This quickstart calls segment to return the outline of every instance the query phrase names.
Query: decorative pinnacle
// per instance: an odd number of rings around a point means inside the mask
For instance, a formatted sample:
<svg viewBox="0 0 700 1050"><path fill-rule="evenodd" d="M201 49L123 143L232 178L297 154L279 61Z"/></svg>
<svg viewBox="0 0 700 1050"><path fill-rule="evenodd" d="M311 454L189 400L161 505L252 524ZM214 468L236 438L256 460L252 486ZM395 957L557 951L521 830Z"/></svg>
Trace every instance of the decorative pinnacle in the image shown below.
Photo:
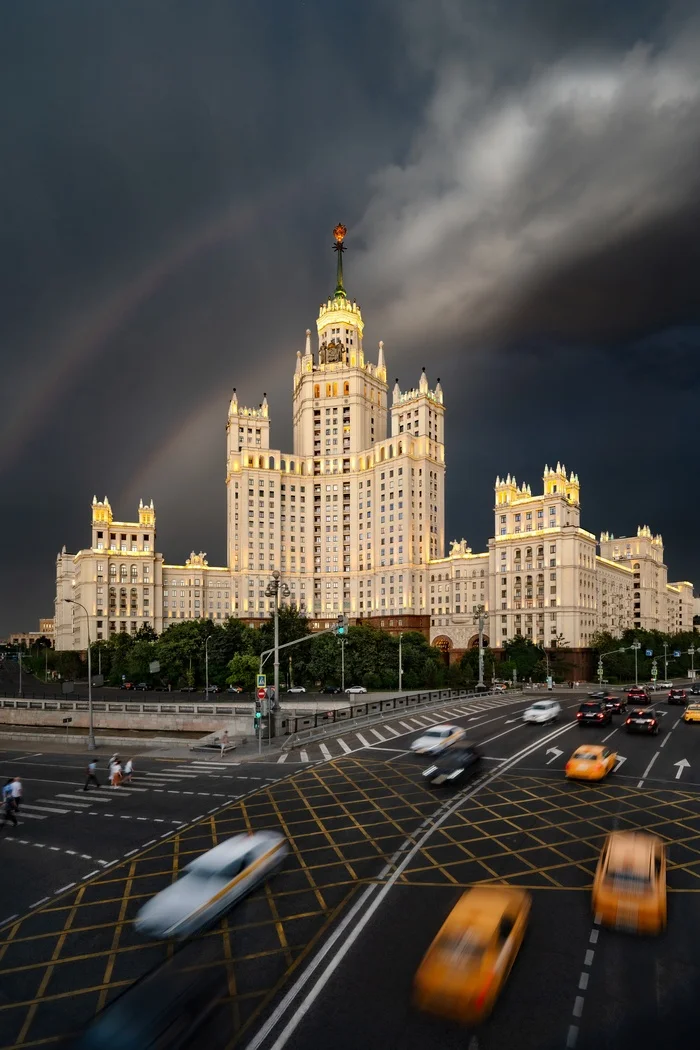
<svg viewBox="0 0 700 1050"><path fill-rule="evenodd" d="M333 230L333 234L335 241L334 250L337 254L337 282L334 297L346 297L346 293L343 281L343 276L342 253L346 250L344 244L344 239L347 233L347 227L340 222Z"/></svg>

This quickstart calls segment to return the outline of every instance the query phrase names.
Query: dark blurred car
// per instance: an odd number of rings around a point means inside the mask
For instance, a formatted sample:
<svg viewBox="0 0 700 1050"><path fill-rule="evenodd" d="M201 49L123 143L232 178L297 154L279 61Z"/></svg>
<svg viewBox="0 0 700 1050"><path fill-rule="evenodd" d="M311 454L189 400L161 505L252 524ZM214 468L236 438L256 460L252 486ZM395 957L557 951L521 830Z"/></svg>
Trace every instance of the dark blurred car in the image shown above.
<svg viewBox="0 0 700 1050"><path fill-rule="evenodd" d="M135 687L136 690L141 691L149 691L151 687L145 682L139 682Z"/></svg>
<svg viewBox="0 0 700 1050"><path fill-rule="evenodd" d="M123 683L122 681L120 688L123 690L134 690L135 686L132 682L124 681Z"/></svg>
<svg viewBox="0 0 700 1050"><path fill-rule="evenodd" d="M194 686L186 686L180 688L180 692L183 693L193 693L196 691Z"/></svg>
<svg viewBox="0 0 700 1050"><path fill-rule="evenodd" d="M341 688L338 686L327 686L322 689L323 694L330 695L335 695L341 693Z"/></svg>
<svg viewBox="0 0 700 1050"><path fill-rule="evenodd" d="M642 704L649 701L649 697L646 691L640 687L632 687L628 690L627 697L628 704Z"/></svg>
<svg viewBox="0 0 700 1050"><path fill-rule="evenodd" d="M440 785L446 783L452 783L469 779L478 773L481 767L482 754L476 746L467 744L457 744L450 747L430 766L423 773L424 778L432 785Z"/></svg>
<svg viewBox="0 0 700 1050"><path fill-rule="evenodd" d="M700 695L700 683L696 684L693 684L691 688L691 694L695 696L696 696Z"/></svg>
<svg viewBox="0 0 700 1050"><path fill-rule="evenodd" d="M605 705L602 701L594 701L584 701L580 706L576 716L579 726L588 725L604 725L612 722L612 712Z"/></svg>
<svg viewBox="0 0 700 1050"><path fill-rule="evenodd" d="M222 691L218 685L213 684L208 686L205 690L206 693L218 694Z"/></svg>
<svg viewBox="0 0 700 1050"><path fill-rule="evenodd" d="M655 735L659 733L659 720L654 709L650 707L643 708L635 708L630 711L624 723L625 729L629 732L640 732Z"/></svg>
<svg viewBox="0 0 700 1050"><path fill-rule="evenodd" d="M183 958L165 964L133 984L101 1011L80 1035L62 1044L62 1050L193 1050L201 1045L198 1035L219 998L226 993L225 985L211 968L205 967L193 972L183 972ZM191 961L201 964L201 945L199 957L193 956Z"/></svg>
<svg viewBox="0 0 700 1050"><path fill-rule="evenodd" d="M610 694L606 694L602 701L605 707L614 714L619 714L625 712L627 709L627 702L625 698Z"/></svg>
<svg viewBox="0 0 700 1050"><path fill-rule="evenodd" d="M682 689L673 689L669 691L667 698L667 704L680 704L685 706L687 699L686 691Z"/></svg>

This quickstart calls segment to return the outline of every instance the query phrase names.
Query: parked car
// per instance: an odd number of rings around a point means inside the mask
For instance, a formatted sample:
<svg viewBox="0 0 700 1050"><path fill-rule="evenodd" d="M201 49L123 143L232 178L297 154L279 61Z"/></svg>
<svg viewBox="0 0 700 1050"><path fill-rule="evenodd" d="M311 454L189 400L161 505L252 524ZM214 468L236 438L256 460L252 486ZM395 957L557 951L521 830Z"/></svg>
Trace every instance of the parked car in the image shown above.
<svg viewBox="0 0 700 1050"><path fill-rule="evenodd" d="M301 686L292 686L286 691L290 694L301 694L306 692L305 687Z"/></svg>
<svg viewBox="0 0 700 1050"><path fill-rule="evenodd" d="M138 932L157 939L169 937L182 939L192 935L213 924L235 903L254 890L266 876L279 866L288 850L287 841L279 834L270 830L247 835L239 835L232 837L197 857L183 868L177 880L150 899L139 911L135 924Z"/></svg>
<svg viewBox="0 0 700 1050"><path fill-rule="evenodd" d="M120 689L125 690L129 691L134 690L135 687L133 683L129 681L125 681L121 683Z"/></svg>
<svg viewBox="0 0 700 1050"><path fill-rule="evenodd" d="M359 685L349 687L345 689L346 694L367 694L367 689L363 686Z"/></svg>

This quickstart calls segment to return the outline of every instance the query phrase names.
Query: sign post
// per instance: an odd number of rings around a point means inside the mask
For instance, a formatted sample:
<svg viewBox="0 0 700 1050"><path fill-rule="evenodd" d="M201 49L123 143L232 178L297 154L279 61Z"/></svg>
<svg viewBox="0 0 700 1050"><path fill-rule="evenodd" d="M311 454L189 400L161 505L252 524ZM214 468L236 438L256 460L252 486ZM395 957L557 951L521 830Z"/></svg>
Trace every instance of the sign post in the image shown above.
<svg viewBox="0 0 700 1050"><path fill-rule="evenodd" d="M63 724L66 726L66 740L68 736L69 725L72 723L72 717L66 717L62 719Z"/></svg>

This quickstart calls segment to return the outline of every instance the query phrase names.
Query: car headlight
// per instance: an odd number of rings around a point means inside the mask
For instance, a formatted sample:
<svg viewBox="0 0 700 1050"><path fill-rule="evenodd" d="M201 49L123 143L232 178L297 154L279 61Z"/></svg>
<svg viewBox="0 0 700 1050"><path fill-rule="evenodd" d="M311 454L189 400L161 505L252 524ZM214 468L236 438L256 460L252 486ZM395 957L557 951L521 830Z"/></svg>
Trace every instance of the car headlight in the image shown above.
<svg viewBox="0 0 700 1050"><path fill-rule="evenodd" d="M449 775L448 779L451 780L455 779L463 772L463 768L459 768Z"/></svg>
<svg viewBox="0 0 700 1050"><path fill-rule="evenodd" d="M424 771L423 776L426 777L432 776L437 770L437 767L433 765Z"/></svg>

